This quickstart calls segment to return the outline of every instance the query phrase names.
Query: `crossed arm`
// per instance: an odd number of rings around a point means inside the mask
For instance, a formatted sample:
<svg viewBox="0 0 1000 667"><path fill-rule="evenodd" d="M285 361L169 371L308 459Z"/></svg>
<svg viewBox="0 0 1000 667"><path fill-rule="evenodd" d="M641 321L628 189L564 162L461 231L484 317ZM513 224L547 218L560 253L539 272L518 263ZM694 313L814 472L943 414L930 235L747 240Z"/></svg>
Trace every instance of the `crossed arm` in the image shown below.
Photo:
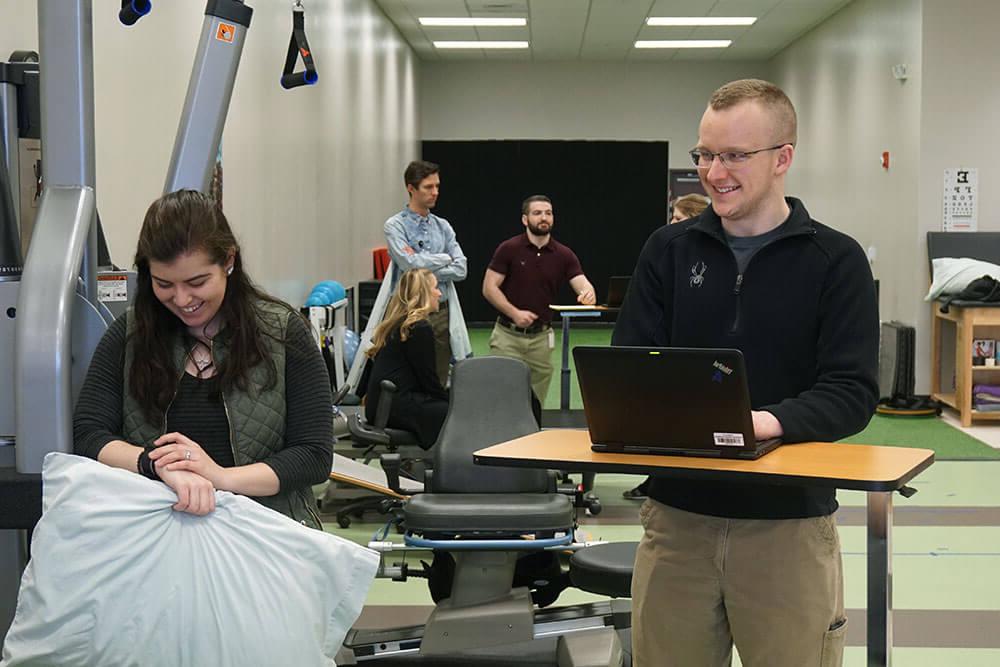
<svg viewBox="0 0 1000 667"><path fill-rule="evenodd" d="M467 259L457 241L456 235L450 225L444 225L445 252L435 253L418 252L410 246L406 238L402 222L390 217L383 226L390 257L401 271L420 268L431 270L440 281L461 281L467 277Z"/></svg>

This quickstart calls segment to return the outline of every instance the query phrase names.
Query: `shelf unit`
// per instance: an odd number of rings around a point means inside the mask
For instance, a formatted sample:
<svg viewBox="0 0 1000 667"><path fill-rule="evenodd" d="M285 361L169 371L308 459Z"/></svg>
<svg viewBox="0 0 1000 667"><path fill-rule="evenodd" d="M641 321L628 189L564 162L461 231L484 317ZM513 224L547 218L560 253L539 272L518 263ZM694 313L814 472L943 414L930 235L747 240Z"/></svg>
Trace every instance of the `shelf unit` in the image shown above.
<svg viewBox="0 0 1000 667"><path fill-rule="evenodd" d="M955 409L959 413L961 424L966 427L971 425L973 420L1000 420L1000 412L983 412L972 409L972 388L978 378L990 378L986 382L1000 384L1000 366L973 366L972 361L972 350L973 340L980 338L1000 339L1000 307L965 307L952 304L947 313L941 313L939 301L932 305L931 378L931 393L933 398ZM942 368L946 362L953 368L955 380L954 392L948 391L942 386ZM953 357L941 348L946 344L944 328L946 322L955 327Z"/></svg>

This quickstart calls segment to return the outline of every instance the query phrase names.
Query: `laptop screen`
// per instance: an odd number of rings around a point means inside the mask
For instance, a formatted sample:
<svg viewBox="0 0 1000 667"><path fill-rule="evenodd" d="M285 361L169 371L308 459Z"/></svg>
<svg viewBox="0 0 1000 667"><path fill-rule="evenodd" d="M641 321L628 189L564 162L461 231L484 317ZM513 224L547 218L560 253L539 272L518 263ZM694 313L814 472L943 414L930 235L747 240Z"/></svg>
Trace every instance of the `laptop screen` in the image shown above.
<svg viewBox="0 0 1000 667"><path fill-rule="evenodd" d="M754 447L752 421L742 353L730 349L600 347L579 346L573 350L590 436L595 444L654 448L711 449Z"/></svg>
<svg viewBox="0 0 1000 667"><path fill-rule="evenodd" d="M630 280L630 276L613 276L609 277L608 296L605 306L616 308L623 304Z"/></svg>

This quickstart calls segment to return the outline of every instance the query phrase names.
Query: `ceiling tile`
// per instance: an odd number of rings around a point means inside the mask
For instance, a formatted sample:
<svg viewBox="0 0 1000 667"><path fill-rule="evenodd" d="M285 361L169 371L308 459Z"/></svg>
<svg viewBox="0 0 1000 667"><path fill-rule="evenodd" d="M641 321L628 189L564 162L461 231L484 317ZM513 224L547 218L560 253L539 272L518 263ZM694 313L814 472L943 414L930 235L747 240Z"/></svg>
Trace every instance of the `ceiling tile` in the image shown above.
<svg viewBox="0 0 1000 667"><path fill-rule="evenodd" d="M704 16L711 10L712 6L716 4L716 0L656 0L653 5L650 11L650 15L655 16Z"/></svg>
<svg viewBox="0 0 1000 667"><path fill-rule="evenodd" d="M528 0L465 0L470 15L486 15L493 16L495 15L526 16L529 10L529 4Z"/></svg>
<svg viewBox="0 0 1000 667"><path fill-rule="evenodd" d="M619 60L624 59L632 49L635 39L643 27L653 0L591 0L591 7L580 55L589 58L599 54Z"/></svg>
<svg viewBox="0 0 1000 667"><path fill-rule="evenodd" d="M767 59L847 4L851 0L374 0L421 58L460 60L506 59L616 61L637 60L643 61ZM527 16L530 24L524 28L424 28L416 22L419 16ZM430 41L439 39L530 40L530 50L487 55L480 51L450 51L445 56L428 45ZM667 16L758 16L759 20L751 26L678 28L645 26L645 18L650 15ZM733 39L730 49L713 52L699 50L636 50L633 46L635 39Z"/></svg>
<svg viewBox="0 0 1000 667"><path fill-rule="evenodd" d="M533 57L544 60L573 60L578 58L580 47L590 10L590 3L586 0L531 0L529 11L529 28L531 35L531 49Z"/></svg>

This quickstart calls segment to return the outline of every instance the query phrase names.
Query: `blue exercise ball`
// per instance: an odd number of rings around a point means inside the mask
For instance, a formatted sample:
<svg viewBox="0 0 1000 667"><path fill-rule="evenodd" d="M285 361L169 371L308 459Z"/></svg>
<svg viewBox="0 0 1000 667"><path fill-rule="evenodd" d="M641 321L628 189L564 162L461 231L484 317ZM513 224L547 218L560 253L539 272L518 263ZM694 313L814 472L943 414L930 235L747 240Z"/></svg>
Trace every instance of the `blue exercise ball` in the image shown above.
<svg viewBox="0 0 1000 667"><path fill-rule="evenodd" d="M317 287L321 286L326 288L330 291L332 300L331 303L335 303L345 298L346 298L346 291L343 285L337 281L333 280L327 280L317 283Z"/></svg>
<svg viewBox="0 0 1000 667"><path fill-rule="evenodd" d="M360 345L360 337L357 333L350 329L346 329L344 333L344 342L343 346L345 363L348 369L352 367Z"/></svg>
<svg viewBox="0 0 1000 667"><path fill-rule="evenodd" d="M329 287L317 285L310 293L310 298L314 298L319 301L316 305L331 305L335 300L335 294Z"/></svg>
<svg viewBox="0 0 1000 667"><path fill-rule="evenodd" d="M327 303L327 299L323 296L315 294L310 294L310 295L305 302L304 306L308 307L328 305Z"/></svg>

